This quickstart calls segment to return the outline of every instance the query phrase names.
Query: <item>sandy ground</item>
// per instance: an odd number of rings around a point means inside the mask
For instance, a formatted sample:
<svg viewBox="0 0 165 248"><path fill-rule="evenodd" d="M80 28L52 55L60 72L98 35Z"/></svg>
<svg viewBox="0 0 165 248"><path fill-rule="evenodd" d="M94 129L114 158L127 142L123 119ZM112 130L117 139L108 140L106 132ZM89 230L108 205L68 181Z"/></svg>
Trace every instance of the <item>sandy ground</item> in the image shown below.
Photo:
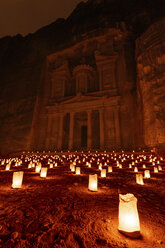
<svg viewBox="0 0 165 248"><path fill-rule="evenodd" d="M156 248L165 247L165 155L161 161L158 155L156 161L159 160L163 170L158 173L154 173L152 162L149 163L148 153L146 160L138 163L137 166L140 172L144 172L142 165L145 161L146 166L151 170L151 179L144 179L144 185L138 185L135 178L136 174L133 170L128 168L128 164L135 160L138 154L134 155L134 160L127 159L126 161L122 162L123 168L119 169L111 155L97 154L97 158L93 155L88 155L85 162L82 162L82 155L79 156L81 171L82 175L75 175L75 173L70 171L70 164L67 153L61 162L62 153L59 158L55 157L51 158L51 153L41 160L42 166L48 166L48 171L47 178L41 178L39 173L35 173L35 168L28 169L29 161L25 162L26 153L22 158L22 166L14 167L15 161L11 162L11 171L5 171L6 163L0 166L0 247L7 248L13 247L18 248L31 247L42 248L56 247L63 248L93 248L97 247L122 248ZM131 239L118 232L118 216L119 194L132 193L138 198L138 208L140 220L141 232L141 237L138 239ZM24 171L23 184L21 189L11 189L13 171L19 170ZM98 158L103 164L109 159L108 165L113 166L113 172L107 174L107 178L101 178L96 161ZM98 192L93 192L88 191L88 182L89 174L95 174L99 174L98 183ZM58 163L58 167L49 168L48 161L49 158ZM92 168L89 168L85 165L86 161L90 161L93 156L96 160L92 164ZM119 153L116 158L120 161L119 157Z"/></svg>

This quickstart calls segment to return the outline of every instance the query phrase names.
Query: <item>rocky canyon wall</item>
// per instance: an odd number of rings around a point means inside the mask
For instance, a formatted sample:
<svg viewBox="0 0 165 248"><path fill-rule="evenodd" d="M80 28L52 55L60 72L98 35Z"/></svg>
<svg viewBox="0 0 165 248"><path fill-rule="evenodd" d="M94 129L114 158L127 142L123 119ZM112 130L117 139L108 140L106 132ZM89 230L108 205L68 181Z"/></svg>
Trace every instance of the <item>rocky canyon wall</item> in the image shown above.
<svg viewBox="0 0 165 248"><path fill-rule="evenodd" d="M165 17L160 21L155 23L148 28L146 32L144 32L142 36L136 40L136 49L137 71L137 83L138 105L140 120L140 129L141 139L146 147L156 147L159 149L165 149L165 31Z"/></svg>
<svg viewBox="0 0 165 248"><path fill-rule="evenodd" d="M56 52L61 51L82 41L97 36L104 34L108 28L116 28L128 34L128 40L125 39L120 51L117 68L121 68L116 71L118 83L119 93L121 96L121 123L122 143L126 149L131 147L142 146L152 147L157 145L164 148L164 125L164 56L164 21L157 22L165 13L164 0L143 1L145 0L127 0L123 1L117 0L90 0L86 2L81 2L67 19L59 19L55 22L39 30L35 34L30 34L25 37L18 35L14 37L5 37L0 40L0 153L7 153L23 151L28 149L33 133L35 132L34 127L36 112L42 77L44 73L44 65L47 56ZM139 106L137 115L138 121L135 117L137 106ZM135 51L135 39L136 41L136 56L134 55ZM137 80L136 77L136 61L137 63ZM131 129L130 133L124 130Z"/></svg>

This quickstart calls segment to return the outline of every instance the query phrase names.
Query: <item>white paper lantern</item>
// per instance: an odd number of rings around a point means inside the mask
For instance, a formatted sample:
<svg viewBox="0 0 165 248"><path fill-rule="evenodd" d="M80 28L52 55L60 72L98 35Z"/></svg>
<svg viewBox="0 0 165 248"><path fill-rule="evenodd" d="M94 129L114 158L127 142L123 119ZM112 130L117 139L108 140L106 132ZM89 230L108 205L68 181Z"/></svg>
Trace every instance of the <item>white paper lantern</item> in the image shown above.
<svg viewBox="0 0 165 248"><path fill-rule="evenodd" d="M35 172L38 173L40 173L41 167L42 166L38 165L35 167Z"/></svg>
<svg viewBox="0 0 165 248"><path fill-rule="evenodd" d="M101 172L101 177L106 177L106 169L102 169Z"/></svg>
<svg viewBox="0 0 165 248"><path fill-rule="evenodd" d="M10 166L12 165L8 164L7 163L5 170L8 170L6 171L10 170Z"/></svg>
<svg viewBox="0 0 165 248"><path fill-rule="evenodd" d="M143 179L143 175L141 174L136 174L136 183L142 185L144 185Z"/></svg>
<svg viewBox="0 0 165 248"><path fill-rule="evenodd" d="M22 187L23 175L24 172L23 171L19 171L17 172L13 172L13 175L12 188L21 188Z"/></svg>
<svg viewBox="0 0 165 248"><path fill-rule="evenodd" d="M112 166L108 166L108 173L111 173L113 171Z"/></svg>
<svg viewBox="0 0 165 248"><path fill-rule="evenodd" d="M76 167L76 174L79 175L80 175L80 167Z"/></svg>
<svg viewBox="0 0 165 248"><path fill-rule="evenodd" d="M95 175L89 175L89 180L88 189L91 191L97 191L98 185L98 179L97 174L93 174Z"/></svg>
<svg viewBox="0 0 165 248"><path fill-rule="evenodd" d="M98 169L101 170L102 170L102 164L100 162Z"/></svg>
<svg viewBox="0 0 165 248"><path fill-rule="evenodd" d="M40 176L40 177L45 178L46 178L47 174L47 169L48 168L44 167L41 169Z"/></svg>
<svg viewBox="0 0 165 248"><path fill-rule="evenodd" d="M144 173L144 177L146 178L150 178L150 170L145 170Z"/></svg>
<svg viewBox="0 0 165 248"><path fill-rule="evenodd" d="M119 223L118 230L123 233L129 236L136 238L140 236L140 225L137 207L137 198L132 194L128 194L124 195L120 194L119 197L120 202L119 203Z"/></svg>

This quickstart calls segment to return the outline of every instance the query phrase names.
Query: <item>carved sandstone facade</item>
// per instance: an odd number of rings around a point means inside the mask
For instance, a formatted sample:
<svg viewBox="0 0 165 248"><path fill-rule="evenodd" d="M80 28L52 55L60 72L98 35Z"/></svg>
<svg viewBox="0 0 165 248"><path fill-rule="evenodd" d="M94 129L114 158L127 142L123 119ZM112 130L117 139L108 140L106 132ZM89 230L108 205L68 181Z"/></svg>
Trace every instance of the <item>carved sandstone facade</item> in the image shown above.
<svg viewBox="0 0 165 248"><path fill-rule="evenodd" d="M122 32L118 29L108 29L104 34L96 37L86 39L73 46L66 49L47 56L41 81L33 124L33 128L29 140L28 149L51 150L76 150L84 149L93 150L98 149L102 150L107 149L119 149L122 147L128 148L135 145L135 135L133 127L134 126L134 97L130 94L130 90L135 88L135 82L134 78L129 71L129 64L135 69L135 64L131 64L133 60L133 55L131 52L131 43L128 38L128 34ZM130 44L130 52L125 51Z"/></svg>

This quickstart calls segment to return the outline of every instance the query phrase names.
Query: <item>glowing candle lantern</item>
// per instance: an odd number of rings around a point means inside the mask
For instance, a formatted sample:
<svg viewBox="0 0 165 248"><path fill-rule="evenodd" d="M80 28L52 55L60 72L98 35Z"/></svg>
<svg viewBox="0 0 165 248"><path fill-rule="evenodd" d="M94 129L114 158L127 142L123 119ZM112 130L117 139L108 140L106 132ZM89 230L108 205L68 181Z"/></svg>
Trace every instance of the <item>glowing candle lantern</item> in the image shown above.
<svg viewBox="0 0 165 248"><path fill-rule="evenodd" d="M150 171L149 170L145 170L144 173L144 177L146 178L150 178Z"/></svg>
<svg viewBox="0 0 165 248"><path fill-rule="evenodd" d="M130 163L129 166L130 170L132 167L132 165Z"/></svg>
<svg viewBox="0 0 165 248"><path fill-rule="evenodd" d="M53 163L50 163L49 166L49 168L53 168Z"/></svg>
<svg viewBox="0 0 165 248"><path fill-rule="evenodd" d="M88 163L88 168L91 168L91 163Z"/></svg>
<svg viewBox="0 0 165 248"><path fill-rule="evenodd" d="M158 166L158 170L161 171L162 169L162 167L160 166Z"/></svg>
<svg viewBox="0 0 165 248"><path fill-rule="evenodd" d="M30 162L28 165L28 169L32 168L32 164Z"/></svg>
<svg viewBox="0 0 165 248"><path fill-rule="evenodd" d="M8 164L7 163L5 170L8 170L6 171L10 170L10 166L12 165Z"/></svg>
<svg viewBox="0 0 165 248"><path fill-rule="evenodd" d="M106 177L106 169L102 169L101 172L101 177Z"/></svg>
<svg viewBox="0 0 165 248"><path fill-rule="evenodd" d="M47 168L45 167L43 168L42 168L40 173L40 177L45 178L46 178L47 174Z"/></svg>
<svg viewBox="0 0 165 248"><path fill-rule="evenodd" d="M75 165L72 164L71 171L74 172L75 170Z"/></svg>
<svg viewBox="0 0 165 248"><path fill-rule="evenodd" d="M121 169L122 168L122 164L119 164L119 168Z"/></svg>
<svg viewBox="0 0 165 248"><path fill-rule="evenodd" d="M38 164L35 168L35 172L38 173L40 172L41 168L40 164L39 166Z"/></svg>
<svg viewBox="0 0 165 248"><path fill-rule="evenodd" d="M143 175L141 174L136 174L136 183L142 185L144 185L143 179Z"/></svg>
<svg viewBox="0 0 165 248"><path fill-rule="evenodd" d="M158 173L158 168L156 167L154 167L154 173Z"/></svg>
<svg viewBox="0 0 165 248"><path fill-rule="evenodd" d="M132 194L127 194L125 195L119 194L119 201L120 199L119 206L119 223L118 230L123 233L129 236L136 238L140 236L140 225L137 207L137 198Z"/></svg>
<svg viewBox="0 0 165 248"><path fill-rule="evenodd" d="M146 168L146 166L147 165L143 164L143 168Z"/></svg>
<svg viewBox="0 0 165 248"><path fill-rule="evenodd" d="M138 172L138 168L136 166L134 169L134 172Z"/></svg>
<svg viewBox="0 0 165 248"><path fill-rule="evenodd" d="M14 172L13 175L12 188L21 188L22 187L23 175L24 172L22 171L17 171L19 172Z"/></svg>
<svg viewBox="0 0 165 248"><path fill-rule="evenodd" d="M111 173L113 171L112 166L108 166L108 172Z"/></svg>
<svg viewBox="0 0 165 248"><path fill-rule="evenodd" d="M2 160L1 163L1 165L4 165L5 164L5 160Z"/></svg>
<svg viewBox="0 0 165 248"><path fill-rule="evenodd" d="M72 168L73 164L70 164L70 171Z"/></svg>
<svg viewBox="0 0 165 248"><path fill-rule="evenodd" d="M97 169L102 170L102 164L100 162L99 167L99 168Z"/></svg>
<svg viewBox="0 0 165 248"><path fill-rule="evenodd" d="M91 191L97 191L98 181L97 174L93 174L95 175L89 175L89 180L88 189Z"/></svg>
<svg viewBox="0 0 165 248"><path fill-rule="evenodd" d="M80 175L80 167L76 167L76 174L79 175Z"/></svg>

